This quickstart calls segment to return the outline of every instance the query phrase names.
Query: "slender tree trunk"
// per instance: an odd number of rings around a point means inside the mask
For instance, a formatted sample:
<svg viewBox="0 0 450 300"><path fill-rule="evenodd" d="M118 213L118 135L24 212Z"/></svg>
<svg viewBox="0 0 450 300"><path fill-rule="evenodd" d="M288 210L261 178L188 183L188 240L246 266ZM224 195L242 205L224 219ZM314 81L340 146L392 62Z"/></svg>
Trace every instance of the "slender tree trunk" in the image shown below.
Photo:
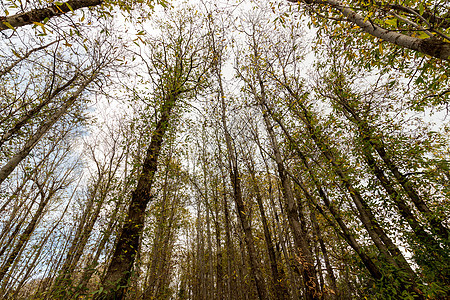
<svg viewBox="0 0 450 300"><path fill-rule="evenodd" d="M321 299L319 285L315 272L313 255L307 243L306 238L303 234L296 207L291 185L288 179L277 141L269 120L267 115L264 111L264 119L274 153L279 175L282 185L282 191L286 202L286 206L289 224L293 234L295 246L302 270L302 275L306 290L306 299Z"/></svg>
<svg viewBox="0 0 450 300"><path fill-rule="evenodd" d="M36 226L42 215L47 204L51 199L56 191L57 190L51 190L48 195L42 198L39 204L38 208L34 214L28 225L25 229L20 236L18 241L11 253L9 255L2 267L0 269L0 283L6 274L13 263L18 257L20 253L28 242Z"/></svg>
<svg viewBox="0 0 450 300"><path fill-rule="evenodd" d="M277 299L289 299L289 294L284 283L285 281L283 274L283 271L278 269L278 264L273 243L266 216L265 210L263 204L261 192L258 185L255 174L254 166L253 162L251 158L247 158L248 165L248 169L250 174L255 195L260 213L262 222L265 239L269 257L270 264L272 275L272 282L274 291Z"/></svg>
<svg viewBox="0 0 450 300"><path fill-rule="evenodd" d="M133 193L131 201L122 230L118 238L114 253L103 282L104 289L106 293L98 295L96 299L109 300L118 300L123 299L125 290L131 275L131 270L138 250L139 240L143 229L147 204L152 199L151 190L155 174L157 170L157 164L166 130L167 130L172 109L180 93L172 90L167 96L161 110L161 116L152 135L150 145L147 151L142 170L139 176L137 187Z"/></svg>
<svg viewBox="0 0 450 300"><path fill-rule="evenodd" d="M56 279L54 285L54 293L56 298L64 298L69 290L69 288L72 284L72 275L84 251L92 231L100 213L100 211L106 198L113 174L108 174L109 179L104 189L99 192L97 191L102 183L102 174L99 174L98 180L91 195L79 224L75 235L65 260L60 270L60 274ZM100 199L96 198L99 193Z"/></svg>
<svg viewBox="0 0 450 300"><path fill-rule="evenodd" d="M215 231L216 255L216 291L215 300L225 299L224 295L223 260L222 250L221 243L221 229L219 221L219 202L218 191L217 186L219 181L216 177L215 183L215 187L213 190L212 198L213 198L214 209L215 215L214 219Z"/></svg>
<svg viewBox="0 0 450 300"><path fill-rule="evenodd" d="M331 290L329 294L331 299L340 299L339 291L337 288L336 279L330 260L327 249L320 230L315 211L313 210L312 203L310 203L310 216L313 229L314 235L317 239L323 256L326 268Z"/></svg>
<svg viewBox="0 0 450 300"><path fill-rule="evenodd" d="M92 259L89 263L85 268L80 280L79 285L81 290L85 290L91 278L95 271L95 267L97 267L101 254L103 251L113 232L113 229L117 223L117 216L120 212L120 207L121 207L120 203L117 203L111 216L104 232L101 238L99 243L97 245L95 254Z"/></svg>
<svg viewBox="0 0 450 300"><path fill-rule="evenodd" d="M222 104L222 125L224 129L230 172L230 178L233 190L233 193L237 212L243 228L249 258L249 262L252 274L251 274L255 282L259 299L264 300L268 299L268 295L260 265L257 260L257 253L254 244L252 229L248 217L248 213L242 196L241 181L238 169L237 157L228 131L225 115L225 97L220 76L221 76L220 71L216 70L220 88L219 93Z"/></svg>
<svg viewBox="0 0 450 300"><path fill-rule="evenodd" d="M91 76L91 77L85 80L80 86L49 119L49 120L41 125L37 130L28 140L19 152L16 153L0 170L0 185L11 173L17 166L31 151L34 147L39 141L50 129L69 109L75 102L88 85L95 79L95 76Z"/></svg>
<svg viewBox="0 0 450 300"><path fill-rule="evenodd" d="M389 264L398 269L402 269L408 275L404 279L412 284L412 290L420 296L421 292L417 289L415 281L416 275L398 248L387 235L378 223L370 209L359 192L354 188L345 172L341 167L329 147L314 126L313 117L312 113L307 110L301 100L297 102L300 107L301 112L293 110L305 124L311 137L325 158L331 163L333 170L342 182L344 186L348 191L359 212L358 216L369 234L372 240ZM293 96L297 95L288 88L288 90ZM407 289L404 285L402 288Z"/></svg>
<svg viewBox="0 0 450 300"><path fill-rule="evenodd" d="M58 87L53 91L50 91L50 94L40 103L25 113L19 120L15 122L14 126L3 134L1 135L0 140L0 149L3 144L15 134L20 131L20 129L53 100L63 91L69 87L77 78L81 74L76 73L73 77L62 85Z"/></svg>
<svg viewBox="0 0 450 300"><path fill-rule="evenodd" d="M294 147L297 153L311 177L318 191L319 195L327 208L331 213L338 224L341 230L337 231L346 241L360 258L363 263L374 278L378 280L382 278L382 273L373 261L363 250L354 237L354 235L341 218L339 210L332 204L328 197L326 192L319 182L308 162L307 162L305 154L297 146L297 141L292 138L292 137L286 129L283 123L275 116L271 114L274 119L280 126L287 137ZM320 213L326 217L325 212L315 203L313 203ZM303 186L301 182L297 182L301 187Z"/></svg>
<svg viewBox="0 0 450 300"><path fill-rule="evenodd" d="M387 179L382 170L376 164L375 160L371 154L371 148L373 147L383 161L416 207L427 219L432 227L434 233L440 236L444 243L448 243L448 228L446 228L436 214L431 211L427 205L414 188L408 177L401 173L397 165L395 164L385 148L384 143L381 138L373 136L372 132L374 131L367 122L362 119L346 98L338 93L338 101L346 113L347 118L355 124L358 128L359 133L365 145L363 145L363 152L367 162L383 186L396 204L400 212L405 218L416 233L418 237L424 239L425 245L430 242L434 244L431 237L426 233L417 221L406 204L401 199Z"/></svg>

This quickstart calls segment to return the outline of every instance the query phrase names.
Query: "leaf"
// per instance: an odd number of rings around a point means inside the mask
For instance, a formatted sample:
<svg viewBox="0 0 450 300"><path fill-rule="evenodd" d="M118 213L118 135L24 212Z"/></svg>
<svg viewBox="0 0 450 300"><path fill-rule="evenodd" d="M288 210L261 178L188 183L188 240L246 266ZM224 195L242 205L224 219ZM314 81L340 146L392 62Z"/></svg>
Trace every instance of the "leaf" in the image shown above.
<svg viewBox="0 0 450 300"><path fill-rule="evenodd" d="M385 20L385 23L389 25L394 26L396 27L397 25L397 20L398 19L395 18L391 19Z"/></svg>
<svg viewBox="0 0 450 300"><path fill-rule="evenodd" d="M368 19L373 15L373 11L371 12L365 17L364 22L364 23L367 22Z"/></svg>
<svg viewBox="0 0 450 300"><path fill-rule="evenodd" d="M42 23L38 22L33 22L33 24L40 26L43 28L46 26Z"/></svg>
<svg viewBox="0 0 450 300"><path fill-rule="evenodd" d="M429 38L429 35L424 32L420 31L419 33L418 31L418 36L419 38L424 39Z"/></svg>
<svg viewBox="0 0 450 300"><path fill-rule="evenodd" d="M19 58L23 58L14 50L12 50L12 53Z"/></svg>
<svg viewBox="0 0 450 300"><path fill-rule="evenodd" d="M70 11L74 12L73 8L71 7L69 3L66 2L66 4Z"/></svg>
<svg viewBox="0 0 450 300"><path fill-rule="evenodd" d="M422 15L423 15L424 9L423 3L420 3L419 6L419 14Z"/></svg>
<svg viewBox="0 0 450 300"><path fill-rule="evenodd" d="M9 28L13 30L15 30L15 28L9 23L5 21L2 23Z"/></svg>

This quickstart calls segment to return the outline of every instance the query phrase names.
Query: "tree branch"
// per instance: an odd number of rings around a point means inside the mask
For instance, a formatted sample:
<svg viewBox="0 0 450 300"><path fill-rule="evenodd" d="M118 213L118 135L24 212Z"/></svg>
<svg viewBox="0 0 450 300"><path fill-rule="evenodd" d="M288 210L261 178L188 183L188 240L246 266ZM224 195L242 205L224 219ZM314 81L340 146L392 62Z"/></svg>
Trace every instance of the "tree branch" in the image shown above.
<svg viewBox="0 0 450 300"><path fill-rule="evenodd" d="M337 0L302 0L306 3L312 5L328 5L337 9L351 22L359 26L364 31L372 36L404 48L410 49L437 58L450 61L450 43L434 38L421 39L393 31L385 29L371 22L365 20L365 18L350 8L345 6ZM296 3L301 3L297 0L288 0L289 2Z"/></svg>
<svg viewBox="0 0 450 300"><path fill-rule="evenodd" d="M0 16L0 31L11 29L11 27L17 28L23 26L32 24L35 22L43 22L46 18L50 18L64 14L81 8L95 6L102 4L104 0L70 0L60 5L53 4L45 8L31 10L31 11L18 14L10 16Z"/></svg>

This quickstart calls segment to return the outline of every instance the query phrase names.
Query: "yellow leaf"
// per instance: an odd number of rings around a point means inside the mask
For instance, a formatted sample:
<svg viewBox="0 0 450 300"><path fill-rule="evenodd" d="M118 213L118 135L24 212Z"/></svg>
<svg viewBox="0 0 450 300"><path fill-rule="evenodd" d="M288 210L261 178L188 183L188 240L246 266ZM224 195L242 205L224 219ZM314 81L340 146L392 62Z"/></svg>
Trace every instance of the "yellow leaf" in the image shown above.
<svg viewBox="0 0 450 300"><path fill-rule="evenodd" d="M33 22L33 24L43 27L46 26L42 23L38 22Z"/></svg>
<svg viewBox="0 0 450 300"><path fill-rule="evenodd" d="M365 23L373 14L373 12L371 12L365 17L364 22Z"/></svg>
<svg viewBox="0 0 450 300"><path fill-rule="evenodd" d="M9 23L5 21L6 22L3 22L4 25L13 30L15 30L13 26Z"/></svg>
<svg viewBox="0 0 450 300"><path fill-rule="evenodd" d="M13 54L19 58L22 58L16 51L12 50Z"/></svg>
<svg viewBox="0 0 450 300"><path fill-rule="evenodd" d="M66 2L66 4L69 9L69 10L73 12L74 11L70 5L68 5L70 4Z"/></svg>

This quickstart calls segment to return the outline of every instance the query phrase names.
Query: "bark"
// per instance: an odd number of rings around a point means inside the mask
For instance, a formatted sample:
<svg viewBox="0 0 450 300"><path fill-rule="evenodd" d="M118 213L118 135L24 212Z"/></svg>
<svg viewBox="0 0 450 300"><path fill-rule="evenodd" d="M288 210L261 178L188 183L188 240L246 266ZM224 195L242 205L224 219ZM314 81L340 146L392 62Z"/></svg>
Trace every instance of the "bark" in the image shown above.
<svg viewBox="0 0 450 300"><path fill-rule="evenodd" d="M270 202L272 208L273 218L275 219L276 225L274 232L278 232L278 236L279 244L277 244L281 246L281 251L286 262L288 262L287 272L289 281L291 283L295 282L293 273L289 261L290 259L286 247L286 243L284 237L282 226L277 211L273 193L273 189L272 180L270 179L271 175L269 171L269 167L266 160L264 157L261 147L260 149L261 155L263 158L265 164L266 172L269 178L269 184L268 188L269 188L268 194ZM299 299L298 293L298 289L295 287L293 287L293 284L289 284L290 288L290 293L293 299ZM281 261L281 255L279 252L278 246L276 253L279 261ZM281 266L280 271L284 269ZM284 226L285 229L289 226Z"/></svg>
<svg viewBox="0 0 450 300"><path fill-rule="evenodd" d="M222 153L220 145L218 138L217 140L219 155L218 160L219 170L222 178L221 179L223 189L222 192L222 202L224 218L225 223L224 226L226 254L226 276L225 274L226 281L224 284L224 292L226 296L225 299L237 299L237 288L236 277L233 273L233 269L235 258L235 250L232 242L231 233L231 223L228 204L226 188L226 176L224 172L222 157L221 153Z"/></svg>
<svg viewBox="0 0 450 300"><path fill-rule="evenodd" d="M267 112L264 107L266 100L265 86L258 65L258 61L255 61L255 77L260 89L259 94L256 90L255 86L251 83L248 84L251 91L261 108L264 121L272 148L279 176L282 186L282 192L284 197L288 218L290 228L293 234L297 258L300 263L303 281L306 289L305 296L306 299L321 299L319 283L315 272L313 255L307 242L307 238L302 231L297 208L296 209L295 200L290 181L289 181L278 144L275 133L270 122ZM253 33L252 38L253 55L255 59L259 59L258 46L256 40L255 33Z"/></svg>
<svg viewBox="0 0 450 300"><path fill-rule="evenodd" d="M174 224L176 221L177 208L179 204L176 195L170 190L176 190L177 186L170 187L169 177L170 167L171 166L167 165L163 188L163 195L160 204L159 210L157 214L157 226L151 256L151 266L147 271L149 274L146 280L146 287L142 299L164 299L163 295L168 285L167 280L170 274L170 266L173 246L173 240L176 233L174 229ZM173 156L169 155L169 159Z"/></svg>
<svg viewBox="0 0 450 300"><path fill-rule="evenodd" d="M147 277L145 281L146 286L144 294L142 298L146 300L149 299L155 299L155 295L157 288L157 283L158 277L162 274L164 270L159 266L160 262L163 261L165 254L163 250L164 244L164 240L167 236L166 227L170 226L166 222L168 217L167 213L168 207L168 170L166 166L166 170L163 188L162 197L157 214L158 215L156 225L157 223L157 227L154 236L151 255L150 259L151 261L147 270Z"/></svg>
<svg viewBox="0 0 450 300"><path fill-rule="evenodd" d="M387 235L379 224L368 205L360 193L352 184L346 173L340 165L329 147L324 140L319 134L317 129L313 125L312 114L305 108L303 104L300 104L303 114L303 119L310 135L326 159L331 163L333 170L342 182L349 193L359 213L359 217L361 221L377 247L384 256L387 261L394 266L398 266L408 273L412 282L416 276L414 272L398 248Z"/></svg>
<svg viewBox="0 0 450 300"><path fill-rule="evenodd" d="M215 215L214 220L215 232L216 254L216 295L215 299L219 300L220 299L224 299L223 294L224 287L223 280L223 272L222 259L223 261L221 242L221 229L219 221L219 200L217 186L219 181L216 177L216 183L215 188L212 195Z"/></svg>
<svg viewBox="0 0 450 300"><path fill-rule="evenodd" d="M17 205L15 205L11 213L9 218L3 225L2 232L0 236L0 244L3 246L0 250L0 258L6 252L10 245L16 238L18 234L21 229L23 224L27 219L29 214L32 209L32 205L28 206L23 209L22 208L24 204L29 202L34 204L39 196L37 193L32 199L24 195L23 196L24 199ZM13 225L15 225L14 231L13 229ZM9 238L5 240L7 236Z"/></svg>
<svg viewBox="0 0 450 300"><path fill-rule="evenodd" d="M32 24L35 22L43 23L44 19L62 15L75 10L87 7L97 6L103 3L103 0L70 0L59 5L53 4L45 8L36 9L26 12L10 16L0 16L0 31L10 29L10 26L16 28Z"/></svg>
<svg viewBox="0 0 450 300"><path fill-rule="evenodd" d="M30 260L26 264L27 268L23 271L26 273L22 276L22 280L19 283L15 288L15 291L12 297L14 299L18 298L18 294L21 290L27 280L29 280L30 273L39 265L37 260L41 259L41 254L47 244L47 242L61 222L67 211L71 203L73 197L73 193L60 217L50 230L46 233L45 238L40 241L40 245L36 249L32 255L30 255Z"/></svg>
<svg viewBox="0 0 450 300"><path fill-rule="evenodd" d="M365 32L384 41L389 42L403 48L409 49L441 59L450 61L450 43L436 38L421 39L406 35L398 32L385 29L372 22L369 20L365 21L365 18L352 9L338 1L334 0L304 0L307 4L314 5L324 5L336 8L347 18L347 20L360 27ZM295 0L287 0L290 2L294 3L298 3L301 1Z"/></svg>
<svg viewBox="0 0 450 300"><path fill-rule="evenodd" d="M213 299L213 295L214 289L210 288L214 286L213 279L213 269L212 248L211 228L210 224L211 220L210 219L210 215L211 213L209 208L209 204L205 203L207 212L206 216L207 234L207 245L208 249L206 257L208 262L207 279L206 284L207 282L207 298L209 299ZM208 197L205 197L205 201L207 201ZM205 189L206 187L207 189L206 184L205 184ZM206 182L206 176L205 178L205 182ZM205 194L206 196L206 191Z"/></svg>
<svg viewBox="0 0 450 300"><path fill-rule="evenodd" d="M444 15L444 17L437 16L435 13L424 10L421 15L420 10L419 10L403 6L404 5L394 4L388 4L380 2L375 2L379 7L388 8L400 11L405 13L410 14L417 16L420 15L424 18L429 22L432 23L432 27L435 28L441 28L445 29L450 28L450 21L448 18L449 15L447 13L447 19Z"/></svg>
<svg viewBox="0 0 450 300"><path fill-rule="evenodd" d="M401 216L405 219L412 229L416 237L415 239L424 247L428 248L431 255L436 255L435 250L441 249L440 245L436 241L433 237L428 234L420 223L416 218L407 204L401 198L401 197L395 189L394 186L386 176L381 168L377 164L375 159L369 151L368 151L363 144L363 149L362 149L365 160L369 167L375 175L394 203L397 207Z"/></svg>
<svg viewBox="0 0 450 300"><path fill-rule="evenodd" d="M120 212L121 203L117 203L112 214L104 232L96 248L96 252L92 259L89 263L85 268L81 277L80 281L78 285L82 291L85 290L91 278L95 271L95 267L97 267L100 257L104 249L112 234L113 230L117 224L117 216Z"/></svg>
<svg viewBox="0 0 450 300"><path fill-rule="evenodd" d="M264 119L273 150L282 186L282 190L285 200L289 224L293 234L296 251L302 268L302 275L304 284L306 289L305 298L308 299L321 299L320 290L317 278L315 272L313 255L307 243L306 238L303 234L298 216L298 212L295 205L294 197L291 185L288 179L284 165L275 135L269 122L267 114L264 111Z"/></svg>
<svg viewBox="0 0 450 300"><path fill-rule="evenodd" d="M329 279L331 291L330 292L330 299L339 299L339 291L337 287L336 281L336 277L333 270L325 243L322 237L321 231L318 224L315 211L312 208L310 213L311 217L311 221L313 228L314 233L319 243L320 249L322 253L327 271L327 275ZM312 207L312 203L311 204Z"/></svg>
<svg viewBox="0 0 450 300"><path fill-rule="evenodd" d="M174 236L173 225L174 219L176 212L176 208L173 204L170 210L169 214L167 217L167 228L163 228L165 229L162 240L160 242L161 249L158 249L159 253L159 256L156 261L157 263L156 269L158 272L155 285L153 291L155 297L147 297L151 294L144 295L144 299L163 299L167 298L166 291L170 283L168 282L171 269L171 260L173 245L173 234Z"/></svg>
<svg viewBox="0 0 450 300"><path fill-rule="evenodd" d="M227 249L226 253L227 271L227 278L226 287L228 299L234 299L236 294L236 278L233 274L232 265L234 265L234 260L235 256L234 253L235 253L231 238L231 228L229 212L228 203L225 191L223 193L223 204L225 224L225 237L226 249Z"/></svg>
<svg viewBox="0 0 450 300"><path fill-rule="evenodd" d="M294 111L304 123L311 137L324 157L330 162L333 170L349 193L359 213L358 216L369 234L374 243L388 263L396 269L403 270L405 275L403 280L409 282L410 287L406 287L402 282L402 289L408 289L414 292L420 297L422 297L421 293L417 288L415 281L417 276L398 248L387 235L377 221L371 210L357 189L353 187L352 183L346 173L342 168L329 147L324 138L320 135L318 130L314 126L313 114L299 100L298 104L300 108L300 112L295 110ZM295 97L296 94L288 87L286 87L291 95Z"/></svg>
<svg viewBox="0 0 450 300"><path fill-rule="evenodd" d="M124 295L138 249L139 241L144 225L145 213L148 202L152 199L151 190L155 174L157 170L157 164L165 134L168 127L172 109L173 108L180 93L177 91L172 91L167 95L161 110L161 116L152 135L150 144L144 161L142 170L139 176L137 187L132 194L131 202L127 212L124 224L118 238L115 250L103 281L103 286L106 293L98 295L96 299L108 300L113 299L118 300L123 299Z"/></svg>
<svg viewBox="0 0 450 300"><path fill-rule="evenodd" d="M225 133L225 138L227 147L228 159L230 167L230 178L233 189L233 193L237 211L244 233L244 237L249 257L249 262L253 278L255 282L259 299L264 300L268 299L268 295L262 274L260 265L257 260L257 253L254 244L252 229L248 217L248 212L245 206L242 194L241 181L237 164L237 159L234 152L234 148L231 141L231 138L228 132L225 117L225 104L223 91L219 94L222 99L222 123Z"/></svg>
<svg viewBox="0 0 450 300"><path fill-rule="evenodd" d="M98 174L99 178L98 178L84 212L82 218L79 223L75 236L70 246L65 260L61 268L59 276L56 279L54 285L54 295L58 298L63 298L67 295L68 287L72 285L72 276L84 251L92 231L100 213L100 211L107 196L114 174L110 170L107 181L104 187L99 192L98 190L103 183L103 174ZM99 193L100 200L98 197Z"/></svg>
<svg viewBox="0 0 450 300"><path fill-rule="evenodd" d="M284 283L283 269L278 270L278 264L276 255L265 211L263 204L261 192L257 183L255 173L253 162L251 158L247 158L249 172L251 176L254 191L261 217L265 239L266 244L269 257L270 264L272 275L272 282L275 293L277 299L289 299L289 294Z"/></svg>
<svg viewBox="0 0 450 300"><path fill-rule="evenodd" d="M325 190L321 185L315 174L306 159L306 156L297 145L297 143L286 129L282 121L274 115L268 110L271 114L272 118L279 124L286 136L292 144L298 155L303 163L318 191L319 195L337 223L338 223L340 230L338 230L333 226L340 236L341 235L357 254L374 279L380 280L382 277L382 273L372 259L363 250L354 237L354 235L342 219L339 211L330 201ZM325 213L318 204L314 202L312 203L321 214L326 217ZM302 183L297 180L296 182L303 189L306 195L307 190ZM313 199L311 196L307 198Z"/></svg>
<svg viewBox="0 0 450 300"><path fill-rule="evenodd" d="M19 198L22 198L21 202L18 206L16 200L20 194L24 189L27 183L34 175L38 173L38 171L41 167L43 165L48 161L48 159L58 145L60 141L64 139L67 136L64 134L62 135L58 135L57 139L53 142L50 148L44 155L40 161L35 165L31 171L26 173L19 187L18 186L15 190L0 208L0 215L3 214L9 204L14 204L13 212L9 214L10 218L14 217L17 211L26 201L26 197L22 196ZM10 224L8 223L3 225L2 233L0 235L0 245L2 242L3 236L9 228ZM13 219L11 219L7 222L9 222Z"/></svg>

